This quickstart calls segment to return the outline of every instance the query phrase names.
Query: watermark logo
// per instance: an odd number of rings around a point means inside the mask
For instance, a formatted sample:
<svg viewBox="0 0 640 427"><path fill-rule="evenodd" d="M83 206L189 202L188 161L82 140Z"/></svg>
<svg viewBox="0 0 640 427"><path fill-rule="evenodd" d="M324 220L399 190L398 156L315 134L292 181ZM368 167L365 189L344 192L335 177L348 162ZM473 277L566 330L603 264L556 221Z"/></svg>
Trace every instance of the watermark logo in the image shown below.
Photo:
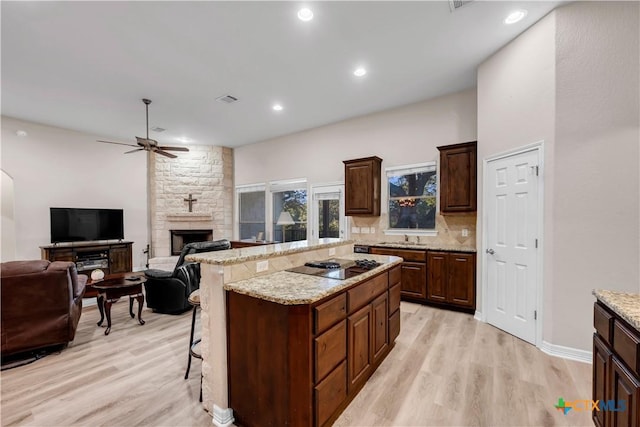
<svg viewBox="0 0 640 427"><path fill-rule="evenodd" d="M597 400L596 401L590 400L583 400L565 401L561 396L558 400L557 404L554 405L557 410L562 411L566 416L570 410L581 411L600 411L623 412L627 410L626 400L609 400L605 401Z"/></svg>

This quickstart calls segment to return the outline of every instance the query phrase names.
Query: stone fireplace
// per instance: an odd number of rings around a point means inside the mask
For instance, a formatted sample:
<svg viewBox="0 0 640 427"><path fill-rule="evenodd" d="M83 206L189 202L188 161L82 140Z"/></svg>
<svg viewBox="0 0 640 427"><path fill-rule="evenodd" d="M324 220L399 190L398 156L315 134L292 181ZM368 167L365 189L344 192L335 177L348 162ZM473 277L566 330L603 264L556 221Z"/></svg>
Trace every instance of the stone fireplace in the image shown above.
<svg viewBox="0 0 640 427"><path fill-rule="evenodd" d="M179 255L186 244L194 242L207 241L212 240L213 234L211 229L206 230L170 230L171 242L171 255Z"/></svg>
<svg viewBox="0 0 640 427"><path fill-rule="evenodd" d="M149 208L151 219L151 248L150 257L169 257L180 253L172 236L172 230L182 237L189 234L195 234L197 239L183 242L226 239L232 239L233 185L233 152L231 148L215 146L196 146L189 146L189 152L179 153L177 158L173 159L151 153L148 174L149 182ZM193 199L191 213L189 209L189 200L191 194Z"/></svg>

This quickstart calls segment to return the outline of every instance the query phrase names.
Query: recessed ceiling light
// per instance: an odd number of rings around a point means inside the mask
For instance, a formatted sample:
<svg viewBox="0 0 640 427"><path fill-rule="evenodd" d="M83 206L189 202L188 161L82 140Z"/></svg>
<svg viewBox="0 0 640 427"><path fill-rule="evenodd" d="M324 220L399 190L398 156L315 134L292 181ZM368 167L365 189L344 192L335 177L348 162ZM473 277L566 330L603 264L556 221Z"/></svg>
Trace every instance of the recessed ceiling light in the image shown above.
<svg viewBox="0 0 640 427"><path fill-rule="evenodd" d="M306 22L312 20L314 15L313 16L313 12L309 9L307 8L303 8L298 11L297 15L299 19Z"/></svg>
<svg viewBox="0 0 640 427"><path fill-rule="evenodd" d="M525 10L516 10L508 15L505 19L504 22L506 24L513 24L520 21L521 20L527 15L527 11Z"/></svg>
<svg viewBox="0 0 640 427"><path fill-rule="evenodd" d="M174 139L177 141L183 143L189 143L193 142L193 140L187 137L179 137Z"/></svg>
<svg viewBox="0 0 640 427"><path fill-rule="evenodd" d="M277 111L281 111L283 110L283 106L279 104L274 104L272 107L273 110Z"/></svg>
<svg viewBox="0 0 640 427"><path fill-rule="evenodd" d="M353 73L354 75L358 77L362 77L362 76L366 75L367 71L365 68L360 67L356 69L355 69Z"/></svg>
<svg viewBox="0 0 640 427"><path fill-rule="evenodd" d="M16 135L20 137L26 137L28 135L26 131L22 130L18 130L17 132L16 130Z"/></svg>

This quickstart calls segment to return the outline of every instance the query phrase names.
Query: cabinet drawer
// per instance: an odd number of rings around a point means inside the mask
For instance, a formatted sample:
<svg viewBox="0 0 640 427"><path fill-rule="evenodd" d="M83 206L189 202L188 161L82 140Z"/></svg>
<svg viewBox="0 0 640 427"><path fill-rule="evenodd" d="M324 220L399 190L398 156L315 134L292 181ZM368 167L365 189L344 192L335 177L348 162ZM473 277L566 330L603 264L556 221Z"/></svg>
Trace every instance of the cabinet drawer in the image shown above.
<svg viewBox="0 0 640 427"><path fill-rule="evenodd" d="M344 320L321 335L314 340L315 364L315 382L318 383L333 369L346 358L346 320Z"/></svg>
<svg viewBox="0 0 640 427"><path fill-rule="evenodd" d="M363 306L385 291L388 287L388 275L386 272L363 283L348 291L348 312L351 313Z"/></svg>
<svg viewBox="0 0 640 427"><path fill-rule="evenodd" d="M399 249L377 248L370 248L370 253L375 254L397 256L402 258L406 261L422 262L426 262L426 251L418 250L405 250Z"/></svg>
<svg viewBox="0 0 640 427"><path fill-rule="evenodd" d="M401 266L397 266L390 270L389 275L389 284L390 286L400 282L401 280Z"/></svg>
<svg viewBox="0 0 640 427"><path fill-rule="evenodd" d="M314 333L317 334L322 332L338 321L346 317L346 302L347 298L346 293L342 293L342 294L314 308Z"/></svg>
<svg viewBox="0 0 640 427"><path fill-rule="evenodd" d="M398 310L389 317L389 343L393 343L399 334L400 332L400 311Z"/></svg>
<svg viewBox="0 0 640 427"><path fill-rule="evenodd" d="M608 312L598 303L594 303L594 327L598 333L606 343L610 344L612 342L613 320L613 316Z"/></svg>
<svg viewBox="0 0 640 427"><path fill-rule="evenodd" d="M631 369L637 375L640 370L640 362L639 358L640 354L640 337L616 319L613 328L613 350Z"/></svg>
<svg viewBox="0 0 640 427"><path fill-rule="evenodd" d="M314 395L317 426L323 426L335 411L346 398L347 394L347 376L346 361L344 361L319 384L314 389Z"/></svg>
<svg viewBox="0 0 640 427"><path fill-rule="evenodd" d="M401 284L397 282L397 284L390 288L389 295L389 314L391 314L398 310L400 306L401 292Z"/></svg>

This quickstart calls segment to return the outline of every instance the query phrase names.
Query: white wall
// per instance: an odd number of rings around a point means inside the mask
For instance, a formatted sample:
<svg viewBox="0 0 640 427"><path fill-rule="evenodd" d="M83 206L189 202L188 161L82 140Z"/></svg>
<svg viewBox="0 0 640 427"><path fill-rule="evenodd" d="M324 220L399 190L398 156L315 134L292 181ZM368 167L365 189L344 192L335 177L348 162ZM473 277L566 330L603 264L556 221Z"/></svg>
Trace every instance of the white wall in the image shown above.
<svg viewBox="0 0 640 427"><path fill-rule="evenodd" d="M147 258L142 252L146 247L148 241L147 224L146 153L123 154L127 147L98 143L96 136L18 120L2 116L2 148L1 166L14 180L15 210L16 259L41 259L39 246L50 244L50 226L49 207L124 208L124 225L125 239L133 241L133 269L143 269ZM25 130L29 136L19 138L16 134L16 130Z"/></svg>
<svg viewBox="0 0 640 427"><path fill-rule="evenodd" d="M7 174L3 169L0 176L1 190L1 245L0 260L3 262L15 260L16 245L15 232L14 197L13 182L13 178Z"/></svg>
<svg viewBox="0 0 640 427"><path fill-rule="evenodd" d="M294 134L237 148L234 152L235 166L235 185L250 184L284 179L307 178L309 184L344 180L344 160L375 155L383 159L383 168L387 167L433 161L438 158L437 146L476 140L476 89L466 91L395 109L356 118Z"/></svg>
<svg viewBox="0 0 640 427"><path fill-rule="evenodd" d="M555 166L556 180L554 199L555 249L554 280L557 288L553 300L554 321L559 327L554 327L552 340L567 346L586 349L591 349L592 302L591 290L595 288L637 292L639 286L640 202L640 66L640 8L638 2L578 2L557 10L556 67L556 135Z"/></svg>
<svg viewBox="0 0 640 427"><path fill-rule="evenodd" d="M558 9L535 25L480 66L478 73L478 134L479 158L541 140L545 141L544 327L543 339L549 343L591 351L593 288L638 292L639 287L640 231L640 149L639 22L639 4L634 2L577 2ZM479 233L482 224L479 210Z"/></svg>
<svg viewBox="0 0 640 427"><path fill-rule="evenodd" d="M544 302L544 322L543 337L552 334L553 318L554 278L552 274L554 261L554 225L552 219L552 202L554 174L553 165L553 154L555 137L555 16L552 12L509 44L504 47L481 65L478 70L478 158L480 163L478 173L478 207L477 242L482 243L483 179L483 160L492 155L539 141L544 141L545 220L544 253L543 265L545 269L543 290ZM481 299L483 277L482 260L483 254L479 252L477 275L479 303ZM478 303L478 311L483 307Z"/></svg>

